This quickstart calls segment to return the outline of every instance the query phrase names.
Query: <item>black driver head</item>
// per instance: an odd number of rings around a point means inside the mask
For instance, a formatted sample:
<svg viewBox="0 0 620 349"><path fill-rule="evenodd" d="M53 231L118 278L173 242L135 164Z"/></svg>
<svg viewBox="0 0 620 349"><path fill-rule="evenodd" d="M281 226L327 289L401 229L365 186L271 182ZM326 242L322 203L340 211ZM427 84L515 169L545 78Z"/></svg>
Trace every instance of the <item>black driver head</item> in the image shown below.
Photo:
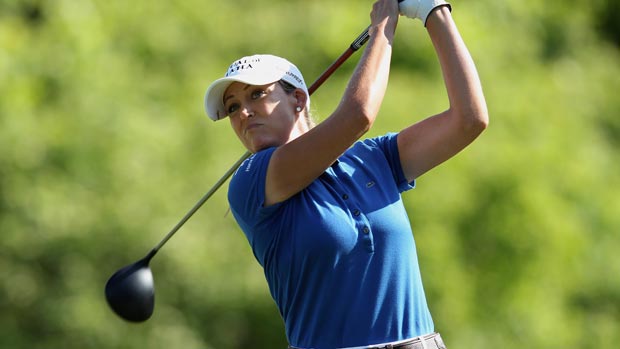
<svg viewBox="0 0 620 349"><path fill-rule="evenodd" d="M133 322L142 322L148 320L152 315L154 308L154 285L152 273L148 265L150 257L145 258L133 264L127 266L119 270L110 277L105 287L105 295L108 303L112 310L123 319Z"/></svg>

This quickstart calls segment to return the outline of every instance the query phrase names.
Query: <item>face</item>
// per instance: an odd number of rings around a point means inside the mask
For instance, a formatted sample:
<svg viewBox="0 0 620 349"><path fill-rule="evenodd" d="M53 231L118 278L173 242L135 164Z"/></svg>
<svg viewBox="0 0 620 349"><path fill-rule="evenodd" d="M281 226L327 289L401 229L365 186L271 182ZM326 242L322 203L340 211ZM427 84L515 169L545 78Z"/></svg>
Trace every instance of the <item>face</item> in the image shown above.
<svg viewBox="0 0 620 349"><path fill-rule="evenodd" d="M307 131L304 122L299 122L302 118L295 108L300 104L295 93L286 93L278 83L258 86L235 82L229 86L224 95L224 105L230 121L231 125L238 137L247 149L254 153L266 148L285 144Z"/></svg>

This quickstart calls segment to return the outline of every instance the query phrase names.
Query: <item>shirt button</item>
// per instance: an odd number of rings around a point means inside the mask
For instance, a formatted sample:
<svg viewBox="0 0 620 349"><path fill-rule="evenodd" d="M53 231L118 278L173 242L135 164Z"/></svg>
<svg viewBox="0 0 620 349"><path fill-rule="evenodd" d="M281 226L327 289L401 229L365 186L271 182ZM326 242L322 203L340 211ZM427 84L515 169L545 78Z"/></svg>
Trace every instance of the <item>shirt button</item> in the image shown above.
<svg viewBox="0 0 620 349"><path fill-rule="evenodd" d="M360 215L360 211L356 209L356 210L353 211L354 216L359 216Z"/></svg>
<svg viewBox="0 0 620 349"><path fill-rule="evenodd" d="M365 226L363 229L364 234L369 234L370 230L368 226Z"/></svg>
<svg viewBox="0 0 620 349"><path fill-rule="evenodd" d="M342 197L344 200L348 200L349 196L347 194L343 194Z"/></svg>

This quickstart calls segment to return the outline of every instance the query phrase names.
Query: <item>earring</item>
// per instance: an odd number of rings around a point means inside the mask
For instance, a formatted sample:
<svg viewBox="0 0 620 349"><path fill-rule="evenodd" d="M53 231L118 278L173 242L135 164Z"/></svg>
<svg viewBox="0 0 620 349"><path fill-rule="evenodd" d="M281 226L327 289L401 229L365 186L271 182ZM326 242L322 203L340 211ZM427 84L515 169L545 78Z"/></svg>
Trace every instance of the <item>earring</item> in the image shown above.
<svg viewBox="0 0 620 349"><path fill-rule="evenodd" d="M296 110L297 112L301 112L302 111L302 107L298 106L297 105Z"/></svg>

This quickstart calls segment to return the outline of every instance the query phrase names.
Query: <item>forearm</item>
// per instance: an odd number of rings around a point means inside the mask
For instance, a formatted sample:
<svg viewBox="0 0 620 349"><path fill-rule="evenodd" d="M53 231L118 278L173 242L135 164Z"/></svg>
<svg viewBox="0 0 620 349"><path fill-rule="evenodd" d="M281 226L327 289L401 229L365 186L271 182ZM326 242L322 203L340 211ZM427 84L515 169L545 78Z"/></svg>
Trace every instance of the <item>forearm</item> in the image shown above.
<svg viewBox="0 0 620 349"><path fill-rule="evenodd" d="M448 110L426 118L407 127L400 132L398 139L399 153L403 170L407 179L412 180L417 178L431 169L454 156L477 138L482 131L487 127L488 119L486 104L478 75L472 59L452 19L449 7L441 6L431 11L426 21L426 26L438 56L446 87L450 106Z"/></svg>
<svg viewBox="0 0 620 349"><path fill-rule="evenodd" d="M384 97L388 81L392 50L392 44L393 34L384 25L369 28L370 38L366 48L351 78L336 112L344 114L343 117L359 117L368 124L368 128L372 125L377 115Z"/></svg>
<svg viewBox="0 0 620 349"><path fill-rule="evenodd" d="M375 2L371 14L371 24L369 28L370 38L346 89L340 104L334 113L333 117L344 119L348 122L354 122L364 127L364 132L372 125L377 115L384 97L388 81L392 50L392 43L398 20L398 2L389 0Z"/></svg>
<svg viewBox="0 0 620 349"><path fill-rule="evenodd" d="M386 90L391 58L391 44L398 19L398 4L392 0L380 0L374 4L371 14L370 38L345 92L341 102L332 115L315 127L293 140L281 146L274 152L270 161L265 187L265 204L268 205L286 200L307 186L319 176L370 128L378 112Z"/></svg>
<svg viewBox="0 0 620 349"><path fill-rule="evenodd" d="M385 34L383 27L375 28L371 27L369 31L370 38L359 62L355 69L336 110L323 122L308 132L306 136L317 137L317 141L323 144L328 148L320 152L320 156L328 161L327 167L347 149L370 129L378 113L386 91L389 73L389 68L391 60L391 37Z"/></svg>
<svg viewBox="0 0 620 349"><path fill-rule="evenodd" d="M487 108L479 77L472 58L451 16L450 10L446 6L438 8L432 12L427 21L427 29L438 56L447 90L450 106L450 112L467 126L485 127L488 122Z"/></svg>

